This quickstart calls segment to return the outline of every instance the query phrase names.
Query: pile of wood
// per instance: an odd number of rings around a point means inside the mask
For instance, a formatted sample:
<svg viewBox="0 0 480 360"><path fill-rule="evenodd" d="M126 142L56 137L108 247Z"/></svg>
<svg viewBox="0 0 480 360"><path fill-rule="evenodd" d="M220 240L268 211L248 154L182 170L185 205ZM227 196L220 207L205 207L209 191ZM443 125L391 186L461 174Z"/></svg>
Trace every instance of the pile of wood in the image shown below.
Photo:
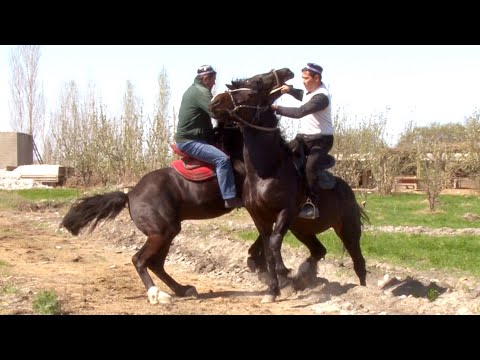
<svg viewBox="0 0 480 360"><path fill-rule="evenodd" d="M31 179L35 181L45 185L56 186L63 186L67 178L72 170L71 168L59 165L49 165L44 164L40 165L22 165L12 170L12 176L13 176L19 179Z"/></svg>

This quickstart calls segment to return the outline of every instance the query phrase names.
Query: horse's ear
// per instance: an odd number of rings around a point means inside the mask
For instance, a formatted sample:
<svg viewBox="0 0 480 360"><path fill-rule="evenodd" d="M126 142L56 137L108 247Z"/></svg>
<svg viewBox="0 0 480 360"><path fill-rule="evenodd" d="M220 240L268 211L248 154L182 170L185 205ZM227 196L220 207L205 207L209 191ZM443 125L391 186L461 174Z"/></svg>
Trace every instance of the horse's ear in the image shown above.
<svg viewBox="0 0 480 360"><path fill-rule="evenodd" d="M230 90L234 90L234 86L230 84L225 84L228 89Z"/></svg>

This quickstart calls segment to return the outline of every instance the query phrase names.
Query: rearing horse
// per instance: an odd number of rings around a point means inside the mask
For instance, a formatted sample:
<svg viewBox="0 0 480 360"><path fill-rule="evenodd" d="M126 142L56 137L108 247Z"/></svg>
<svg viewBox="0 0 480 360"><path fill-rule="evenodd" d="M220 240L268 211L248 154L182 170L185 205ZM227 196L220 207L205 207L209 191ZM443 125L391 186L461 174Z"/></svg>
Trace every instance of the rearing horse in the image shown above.
<svg viewBox="0 0 480 360"><path fill-rule="evenodd" d="M369 221L368 216L363 208L359 206L354 193L350 186L342 178L335 176L335 188L327 190L319 187L317 195L313 200L321 216L315 219L307 220L297 217L294 220L290 228L293 235L309 249L311 255L300 266L294 279L296 288L303 288L311 284L316 277L318 261L325 257L327 250L321 243L316 235L332 228L340 239L352 258L354 269L359 279L361 285L366 286L366 268L360 245L362 230L362 224ZM247 262L250 269L261 273L267 271L261 238L259 236L248 251L249 255ZM227 87L231 90L245 88L254 89L259 81L264 81L263 87L271 87L274 80L268 73L257 75L251 78L234 81ZM238 118L232 117L228 119L230 112L223 112L224 121L238 121ZM269 94L269 103L279 97L278 93ZM276 266L283 267L282 262ZM280 274L285 271L281 269ZM259 279L263 278L260 274Z"/></svg>
<svg viewBox="0 0 480 360"><path fill-rule="evenodd" d="M118 191L83 198L78 200L70 209L62 220L62 224L71 234L78 235L81 230L91 224L91 232L101 220L112 220L128 205L130 216L139 230L148 237L146 242L131 259L147 291L147 295L151 304L170 301L169 295L158 290L148 271L152 272L174 292L176 296L191 296L197 293L195 287L188 285L182 285L175 281L164 269L164 263L172 242L181 230L181 221L189 219L209 219L223 215L233 210L225 208L220 192L218 182L216 178L207 181L193 182L186 179L171 167L153 171L145 175L128 194ZM235 144L225 140L225 151L230 155L235 175L237 189L241 192L243 175L238 173L244 170L241 156L235 156ZM271 88L277 88L292 78L294 74L287 67L263 75L264 80L269 81Z"/></svg>
<svg viewBox="0 0 480 360"><path fill-rule="evenodd" d="M274 301L279 294L279 283L277 275L286 275L287 270L284 265L281 256L281 243L286 232L290 227L295 236L308 240L302 242L311 244L318 257L318 251L324 255L326 251L315 236L317 232L324 231L335 224L295 218L305 197L305 186L303 180L297 174L292 154L277 128L278 119L269 106L280 94L272 95L259 80L257 89L239 89L217 95L212 101L210 107L218 121L234 121L241 124L244 141L244 148L243 152L246 171L246 178L243 185L243 201L259 232L263 242L263 248L269 276L267 294L264 298L264 302ZM334 200L340 196L340 201L333 201L332 206L341 205L341 200L347 199L346 205L351 207L353 197L353 217L344 219L353 221L354 228L350 231L344 225L337 223L335 229L352 257L355 270L360 280L361 285L365 285L366 272L365 263L359 244L362 212L355 200L353 192L343 180L338 178L337 185L329 197ZM251 255L257 254L257 262L261 257L258 244L254 244L250 250ZM302 224L306 225L309 230L302 231ZM342 211L336 208L336 214ZM314 226L308 226L313 222Z"/></svg>
<svg viewBox="0 0 480 360"><path fill-rule="evenodd" d="M281 255L281 246L283 238L297 215L300 204L305 194L305 185L297 175L291 152L276 126L278 121L274 113L270 109L270 104L280 95L270 96L270 88L265 89L263 82L258 80L257 90L240 89L218 95L211 101L210 108L215 117L219 120L227 118L233 118L242 125L242 132L244 140L243 154L246 173L246 177L243 185L242 196L245 206L262 238L267 269L269 276L267 294L261 302L273 302L280 293L279 280L277 274L285 271Z"/></svg>

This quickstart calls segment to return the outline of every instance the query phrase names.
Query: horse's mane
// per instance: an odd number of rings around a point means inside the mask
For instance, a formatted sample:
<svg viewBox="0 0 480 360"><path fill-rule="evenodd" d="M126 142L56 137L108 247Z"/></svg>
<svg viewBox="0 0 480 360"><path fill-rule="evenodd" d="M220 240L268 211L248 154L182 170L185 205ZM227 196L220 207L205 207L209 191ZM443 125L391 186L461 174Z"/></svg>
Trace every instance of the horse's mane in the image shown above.
<svg viewBox="0 0 480 360"><path fill-rule="evenodd" d="M246 86L244 85L247 80L250 80L247 78L239 78L232 80L228 87L231 91L232 90L238 89L244 87Z"/></svg>
<svg viewBox="0 0 480 360"><path fill-rule="evenodd" d="M288 145L288 141L285 139L286 135L284 131L278 127L279 119L271 109L268 109L261 114L261 116L270 116L271 118L267 120L274 120L272 125L279 129L279 142L280 148L284 151L286 151L289 157L294 158L294 155L290 149ZM238 78L231 81L231 85L230 86L231 90L241 88L245 86L241 84L250 79L246 78ZM258 90L258 83L251 83L252 90Z"/></svg>
<svg viewBox="0 0 480 360"><path fill-rule="evenodd" d="M231 83L232 86L236 87L236 84L235 83L243 82L247 79L245 78L239 78L232 80Z"/></svg>

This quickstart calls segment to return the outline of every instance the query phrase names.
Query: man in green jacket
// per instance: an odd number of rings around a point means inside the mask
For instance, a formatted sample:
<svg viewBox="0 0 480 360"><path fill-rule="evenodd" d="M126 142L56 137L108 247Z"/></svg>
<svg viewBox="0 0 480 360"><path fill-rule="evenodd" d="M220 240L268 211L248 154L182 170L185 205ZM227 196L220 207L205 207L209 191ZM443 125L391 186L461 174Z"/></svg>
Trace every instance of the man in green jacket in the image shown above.
<svg viewBox="0 0 480 360"><path fill-rule="evenodd" d="M197 70L197 74L192 85L187 89L182 98L179 112L179 116L175 138L177 148L184 153L192 157L207 163L214 165L222 197L224 199L226 208L242 207L243 203L241 199L236 196L235 181L232 168L229 157L219 149L208 143L213 135L213 127L211 119L212 114L209 111L208 107L212 97L211 91L216 82L216 72L210 65L203 65Z"/></svg>

